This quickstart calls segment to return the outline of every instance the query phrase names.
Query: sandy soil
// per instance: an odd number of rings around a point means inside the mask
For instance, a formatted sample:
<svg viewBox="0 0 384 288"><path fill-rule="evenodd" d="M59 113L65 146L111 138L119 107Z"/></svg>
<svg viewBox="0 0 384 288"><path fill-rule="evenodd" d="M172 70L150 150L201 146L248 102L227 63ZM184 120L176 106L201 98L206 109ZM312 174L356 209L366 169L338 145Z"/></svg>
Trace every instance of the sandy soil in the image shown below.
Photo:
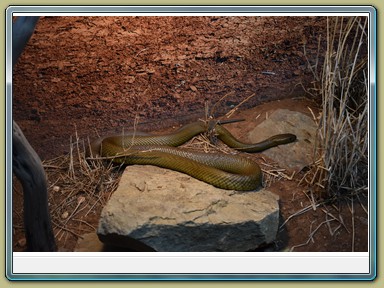
<svg viewBox="0 0 384 288"><path fill-rule="evenodd" d="M324 36L325 19L320 17L42 17L39 22L35 32L14 71L13 84L13 116L40 157L46 160L68 153L70 141L75 137L84 138L131 129L137 120L139 130L164 132L207 115L219 117L244 101L236 113L246 118L279 108L285 108L309 113L308 106L317 112L319 100L306 93L310 88L313 77L307 63L315 65L317 60L318 38ZM367 216L361 205L355 205L353 222L349 203L340 203L313 210L293 218L281 229L274 246L264 248L279 251L298 246L295 251L367 251ZM310 203L306 189L297 186L297 181L281 180L273 183L271 190L280 196L282 222ZM16 182L14 189L14 251L23 251L22 191ZM72 251L78 238L70 232L58 241L60 251ZM90 216L82 219L92 227L97 227L98 210ZM249 128L237 124L233 129L234 134L240 136ZM339 221L323 222L332 215ZM52 184L56 179L48 179ZM316 230L311 239L311 233Z"/></svg>

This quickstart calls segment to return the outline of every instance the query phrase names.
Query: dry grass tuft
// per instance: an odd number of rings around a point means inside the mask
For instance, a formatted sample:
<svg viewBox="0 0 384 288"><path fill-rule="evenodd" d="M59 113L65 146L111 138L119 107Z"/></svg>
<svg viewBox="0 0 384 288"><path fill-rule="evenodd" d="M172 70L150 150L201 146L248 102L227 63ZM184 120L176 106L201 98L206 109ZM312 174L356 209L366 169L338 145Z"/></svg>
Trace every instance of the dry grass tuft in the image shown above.
<svg viewBox="0 0 384 288"><path fill-rule="evenodd" d="M103 207L109 199L112 193L117 187L120 176L118 169L114 168L110 165L106 165L100 161L87 162L85 158L85 141L80 141L77 137L74 142L71 141L69 153L42 163L47 173L49 194L49 204L55 233L55 237L60 244L59 247L66 247L67 240L81 238L83 234L96 231L97 227L92 224L98 221L90 221L98 218Z"/></svg>
<svg viewBox="0 0 384 288"><path fill-rule="evenodd" d="M351 247L353 252L355 245L355 205L360 205L365 213L369 214L365 206L368 189L368 132L369 128L368 117L368 46L367 17L327 17L327 42L323 65L321 70L319 58L309 67L314 76L313 87L308 92L314 96L322 98L322 111L318 118L311 110L313 118L318 125L318 137L314 149L314 161L297 185L308 187L306 195L310 204L287 218L281 227L293 218L309 211L315 211L320 208L326 218L313 229L314 220L310 225L310 234L306 242L291 247L291 251L314 241L314 236L321 227L327 227L332 237L341 227L351 235ZM333 204L335 200L339 203L347 203L351 216L351 226L349 230L342 218L338 207ZM318 57L321 51L319 38Z"/></svg>
<svg viewBox="0 0 384 288"><path fill-rule="evenodd" d="M322 100L322 112L318 121L318 142L315 148L315 160L312 169L305 177L305 181L327 191L329 197L338 197L357 192L367 191L368 185L368 82L368 48L367 17L333 17L327 19L327 47L322 72L317 78L317 91Z"/></svg>

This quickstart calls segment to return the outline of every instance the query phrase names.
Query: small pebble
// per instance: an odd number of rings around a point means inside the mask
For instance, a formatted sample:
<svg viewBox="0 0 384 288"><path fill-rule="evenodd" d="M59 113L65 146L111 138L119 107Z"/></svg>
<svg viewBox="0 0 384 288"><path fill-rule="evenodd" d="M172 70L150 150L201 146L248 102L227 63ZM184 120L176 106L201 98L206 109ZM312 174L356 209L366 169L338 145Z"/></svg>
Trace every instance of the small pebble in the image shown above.
<svg viewBox="0 0 384 288"><path fill-rule="evenodd" d="M68 218L69 214L69 213L70 212L66 211L62 213L61 218L64 219Z"/></svg>
<svg viewBox="0 0 384 288"><path fill-rule="evenodd" d="M60 187L58 186L53 186L53 191L55 192L59 192L60 191Z"/></svg>

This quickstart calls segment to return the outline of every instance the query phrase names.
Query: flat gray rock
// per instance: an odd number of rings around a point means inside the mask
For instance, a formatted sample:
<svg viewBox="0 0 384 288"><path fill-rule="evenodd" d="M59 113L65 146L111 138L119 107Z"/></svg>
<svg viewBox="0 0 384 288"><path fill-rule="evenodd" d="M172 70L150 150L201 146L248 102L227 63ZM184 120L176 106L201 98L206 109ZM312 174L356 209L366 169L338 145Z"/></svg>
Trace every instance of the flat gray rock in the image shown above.
<svg viewBox="0 0 384 288"><path fill-rule="evenodd" d="M247 251L255 249L261 245L270 243L274 241L277 233L279 218L278 196L264 189L254 192L240 192L220 189L181 173L152 166L135 166L128 166L123 174L118 188L114 193L102 212L97 233L101 241L107 244L124 247L136 246L140 250L153 251Z"/></svg>
<svg viewBox="0 0 384 288"><path fill-rule="evenodd" d="M248 137L251 142L255 143L266 139L277 134L291 133L297 135L297 141L293 143L278 146L262 152L263 154L277 162L281 167L294 170L299 171L313 162L313 152L317 126L313 120L313 119L302 113L285 109L279 109L271 113L268 118L248 133Z"/></svg>

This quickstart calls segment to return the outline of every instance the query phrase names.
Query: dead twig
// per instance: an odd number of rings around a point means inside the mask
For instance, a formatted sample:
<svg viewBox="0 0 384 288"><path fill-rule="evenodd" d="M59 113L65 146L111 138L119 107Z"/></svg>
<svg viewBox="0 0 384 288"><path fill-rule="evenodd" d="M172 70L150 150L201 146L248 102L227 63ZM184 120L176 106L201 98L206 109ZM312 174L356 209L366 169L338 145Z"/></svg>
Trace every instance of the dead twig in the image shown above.
<svg viewBox="0 0 384 288"><path fill-rule="evenodd" d="M315 206L311 205L307 206L302 209L291 215L280 225L279 229L280 229L284 226L293 218L303 214L309 211L314 209L314 206L316 208L323 204L324 203L316 203Z"/></svg>

